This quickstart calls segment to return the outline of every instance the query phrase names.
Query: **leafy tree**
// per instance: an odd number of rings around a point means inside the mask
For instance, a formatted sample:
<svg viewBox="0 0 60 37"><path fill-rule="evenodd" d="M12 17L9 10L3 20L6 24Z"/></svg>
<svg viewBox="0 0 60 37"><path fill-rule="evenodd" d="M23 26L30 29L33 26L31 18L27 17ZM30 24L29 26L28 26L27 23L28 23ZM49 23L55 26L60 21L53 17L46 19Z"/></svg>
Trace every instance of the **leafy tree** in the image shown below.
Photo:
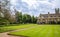
<svg viewBox="0 0 60 37"><path fill-rule="evenodd" d="M31 18L31 22L34 23L38 22L37 21L37 17L32 16Z"/></svg>
<svg viewBox="0 0 60 37"><path fill-rule="evenodd" d="M33 16L31 18L31 15L27 14L22 14L22 12L20 12L15 9L15 18L16 16L15 20L16 18L16 23L36 23L37 19L37 18Z"/></svg>
<svg viewBox="0 0 60 37"><path fill-rule="evenodd" d="M18 23L22 23L22 12L16 11L15 15L16 19L17 24Z"/></svg>
<svg viewBox="0 0 60 37"><path fill-rule="evenodd" d="M25 23L26 23L26 17L25 13L22 17L22 22Z"/></svg>
<svg viewBox="0 0 60 37"><path fill-rule="evenodd" d="M31 21L31 16L27 14L26 15L26 23L30 23Z"/></svg>
<svg viewBox="0 0 60 37"><path fill-rule="evenodd" d="M22 12L20 12L19 15L19 23L22 23Z"/></svg>
<svg viewBox="0 0 60 37"><path fill-rule="evenodd" d="M27 14L27 23L31 23L31 16Z"/></svg>
<svg viewBox="0 0 60 37"><path fill-rule="evenodd" d="M22 18L24 23L31 23L31 16L27 14L25 14L21 17L24 17Z"/></svg>

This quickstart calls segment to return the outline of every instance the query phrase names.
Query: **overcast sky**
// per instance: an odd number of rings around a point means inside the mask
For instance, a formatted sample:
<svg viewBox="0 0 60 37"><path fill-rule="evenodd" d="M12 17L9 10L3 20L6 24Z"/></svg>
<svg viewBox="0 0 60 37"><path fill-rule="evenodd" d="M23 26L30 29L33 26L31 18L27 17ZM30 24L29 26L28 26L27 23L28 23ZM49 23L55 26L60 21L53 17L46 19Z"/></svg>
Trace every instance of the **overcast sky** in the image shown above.
<svg viewBox="0 0 60 37"><path fill-rule="evenodd" d="M11 8L12 10L14 6L17 10L18 10L24 13L31 14L29 15L39 16L40 12L41 14L45 14L49 12L52 13L54 13L54 9L56 8L60 8L60 0L11 0L11 5L12 3Z"/></svg>

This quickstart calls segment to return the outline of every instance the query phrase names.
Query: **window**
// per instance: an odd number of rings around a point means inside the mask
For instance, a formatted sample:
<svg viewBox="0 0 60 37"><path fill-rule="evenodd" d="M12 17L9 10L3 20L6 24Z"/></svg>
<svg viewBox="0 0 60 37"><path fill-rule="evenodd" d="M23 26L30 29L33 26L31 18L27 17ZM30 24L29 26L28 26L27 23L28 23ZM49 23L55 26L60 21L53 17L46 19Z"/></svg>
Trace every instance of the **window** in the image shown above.
<svg viewBox="0 0 60 37"><path fill-rule="evenodd" d="M52 17L54 16L49 16Z"/></svg>
<svg viewBox="0 0 60 37"><path fill-rule="evenodd" d="M44 16L44 18L47 18L49 16Z"/></svg>
<svg viewBox="0 0 60 37"><path fill-rule="evenodd" d="M55 15L54 17L56 17Z"/></svg>
<svg viewBox="0 0 60 37"><path fill-rule="evenodd" d="M44 18L44 16L41 17Z"/></svg>
<svg viewBox="0 0 60 37"><path fill-rule="evenodd" d="M59 15L59 17L60 17L60 16Z"/></svg>

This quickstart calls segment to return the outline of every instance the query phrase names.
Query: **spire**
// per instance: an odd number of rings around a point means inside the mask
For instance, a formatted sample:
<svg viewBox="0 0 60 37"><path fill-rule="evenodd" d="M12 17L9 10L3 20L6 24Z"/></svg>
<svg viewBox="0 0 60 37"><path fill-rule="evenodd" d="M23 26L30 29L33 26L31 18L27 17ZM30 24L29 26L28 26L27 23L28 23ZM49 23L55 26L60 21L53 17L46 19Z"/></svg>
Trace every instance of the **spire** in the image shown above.
<svg viewBox="0 0 60 37"><path fill-rule="evenodd" d="M55 13L58 14L59 14L59 8L55 8Z"/></svg>

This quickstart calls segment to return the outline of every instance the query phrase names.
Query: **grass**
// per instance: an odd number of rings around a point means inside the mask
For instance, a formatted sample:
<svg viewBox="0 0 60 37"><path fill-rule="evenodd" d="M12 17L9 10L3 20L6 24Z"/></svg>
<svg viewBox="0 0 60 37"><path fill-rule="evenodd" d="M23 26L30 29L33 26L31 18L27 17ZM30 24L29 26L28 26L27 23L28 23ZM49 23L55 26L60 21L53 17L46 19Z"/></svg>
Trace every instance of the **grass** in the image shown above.
<svg viewBox="0 0 60 37"><path fill-rule="evenodd" d="M8 33L12 35L22 36L35 37L60 37L60 25L38 25L34 28L30 28L26 30L14 32Z"/></svg>
<svg viewBox="0 0 60 37"><path fill-rule="evenodd" d="M0 27L0 33L3 32L11 31L14 30L23 28L27 28L35 25L37 24L32 25L34 24L25 24L23 25L22 23L21 25L15 26L6 26Z"/></svg>

